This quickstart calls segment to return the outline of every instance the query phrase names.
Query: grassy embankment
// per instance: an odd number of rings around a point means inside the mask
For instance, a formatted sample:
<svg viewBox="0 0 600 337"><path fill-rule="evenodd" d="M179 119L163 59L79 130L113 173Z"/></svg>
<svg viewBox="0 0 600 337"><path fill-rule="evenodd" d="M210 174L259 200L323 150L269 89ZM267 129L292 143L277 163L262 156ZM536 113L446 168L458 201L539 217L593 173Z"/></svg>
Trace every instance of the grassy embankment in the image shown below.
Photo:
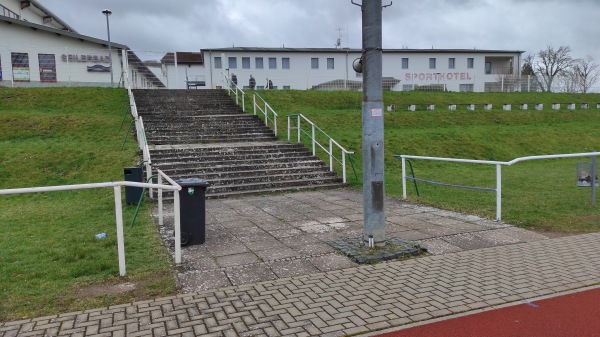
<svg viewBox="0 0 600 337"><path fill-rule="evenodd" d="M399 154L505 161L524 156L584 152L600 149L598 127L600 123L600 111L596 108L600 95L596 94L403 92L402 92L384 92L384 105L395 104L397 111L385 113L385 188L388 195L401 197L401 161L392 157ZM503 205L502 220L523 227L542 231L585 232L600 230L599 206L590 207L590 188L576 187L576 163L590 158L527 161L503 169ZM362 93L356 92L291 91L261 91L260 93L281 116L278 122L280 137L286 138L287 121L283 116L298 113L305 115L347 149L355 151L358 179L350 178L349 183L358 187L362 184L361 167L361 115ZM410 201L482 216L494 219L496 210L495 193L418 184L420 196L417 196L412 182L407 186ZM452 184L495 188L495 166L434 162L413 160L413 167L417 178ZM544 111L534 111L534 103L544 103ZM477 104L477 111L467 111L465 104ZM417 104L417 112L406 111L408 104ZM567 110L566 103L577 103L577 110ZM529 110L519 110L519 103L529 103ZM448 104L459 104L457 111L448 111ZM502 111L502 104L512 104L512 111ZM485 103L493 103L493 109L489 111L482 109ZM552 103L561 103L561 110L551 110ZM590 103L589 110L580 110L580 103ZM425 110L426 104L435 104L436 111Z"/></svg>
<svg viewBox="0 0 600 337"><path fill-rule="evenodd" d="M120 279L118 267L113 189L101 189L17 195L0 195L0 321L78 310L121 303L169 294L176 290L169 258L160 243L147 206L143 207L133 228L129 226L135 206L124 206L125 240L127 276ZM121 151L121 146L130 117L126 121L122 131L118 129L128 109L128 99L124 90L102 88L61 88L27 89L0 88L0 189L102 182L123 180L123 167L137 165L137 148L131 135ZM112 286L126 282L135 283L135 291L120 293ZM98 240L93 236L102 232L109 233L106 239Z"/></svg>

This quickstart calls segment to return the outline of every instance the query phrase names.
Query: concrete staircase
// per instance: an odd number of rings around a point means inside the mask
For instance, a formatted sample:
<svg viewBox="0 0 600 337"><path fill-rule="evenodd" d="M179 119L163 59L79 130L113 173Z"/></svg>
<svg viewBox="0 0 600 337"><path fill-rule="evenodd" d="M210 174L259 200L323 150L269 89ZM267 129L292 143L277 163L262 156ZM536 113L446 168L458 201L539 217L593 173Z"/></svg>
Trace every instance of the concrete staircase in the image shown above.
<svg viewBox="0 0 600 337"><path fill-rule="evenodd" d="M207 191L207 198L216 198L236 195L265 193L320 188L335 188L344 186L340 178L301 144L292 144L278 140L270 129L257 116L245 114L223 90L133 90L139 115L143 118L147 139L150 146L153 165L174 179L193 177L201 178L210 182L211 186Z"/></svg>

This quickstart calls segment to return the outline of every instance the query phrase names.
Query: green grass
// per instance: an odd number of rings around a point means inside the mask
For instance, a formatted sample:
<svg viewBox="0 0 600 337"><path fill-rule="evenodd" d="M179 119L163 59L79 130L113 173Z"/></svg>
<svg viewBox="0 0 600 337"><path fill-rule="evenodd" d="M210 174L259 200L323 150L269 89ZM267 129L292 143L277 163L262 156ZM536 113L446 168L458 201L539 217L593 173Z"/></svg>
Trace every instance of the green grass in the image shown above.
<svg viewBox="0 0 600 337"><path fill-rule="evenodd" d="M0 311L0 321L64 312L128 302L172 293L176 290L170 260L160 243L150 216L150 205L144 205L133 227L125 226L125 241L127 277L119 278L113 189L101 189L17 195L0 195ZM137 165L137 147L131 134L121 151L121 145L131 118L127 117L123 130L118 130L129 108L125 90L101 88L62 88L22 89L0 88L0 189L102 182L123 180L123 167ZM121 282L136 283L136 291L121 294L89 289L95 286L102 290ZM132 218L134 207L124 205L124 220L127 225ZM93 235L103 232L109 233L106 239L96 240Z"/></svg>
<svg viewBox="0 0 600 337"><path fill-rule="evenodd" d="M384 105L395 104L398 111L385 113L385 182L386 194L401 197L401 161L392 157L399 154L505 161L524 156L584 152L600 149L598 130L600 123L600 112L595 106L600 100L600 94L502 93L400 92L384 92ZM573 232L587 232L600 230L599 206L590 207L590 188L576 188L576 163L590 158L580 158L526 162L503 168L502 220L526 228L544 231ZM358 180L350 173L349 183L358 187L362 185L361 160L361 114L362 92L289 91L260 91L260 95L279 113L278 126L281 138L287 138L287 122L285 115L302 113L324 130L344 147L355 152ZM416 195L413 183L408 182L408 197L412 201L456 211L479 215L494 219L496 214L495 193L451 188L419 183L420 196ZM495 166L444 163L415 160L413 164L417 178L452 184L495 188ZM469 111L463 106L456 111L449 111L446 105L451 104L478 104L477 111ZM544 103L544 111L533 110L534 103ZM577 103L577 110L566 110L566 103ZM436 111L425 111L425 104L436 104ZM529 103L529 110L518 110L519 103ZM590 110L579 110L580 103L590 103ZM503 111L501 106L512 103L513 111ZM405 107L416 103L418 111L410 112ZM561 103L561 110L551 110L551 103ZM485 103L493 104L493 110L482 110ZM319 155L327 161L325 152L320 150Z"/></svg>

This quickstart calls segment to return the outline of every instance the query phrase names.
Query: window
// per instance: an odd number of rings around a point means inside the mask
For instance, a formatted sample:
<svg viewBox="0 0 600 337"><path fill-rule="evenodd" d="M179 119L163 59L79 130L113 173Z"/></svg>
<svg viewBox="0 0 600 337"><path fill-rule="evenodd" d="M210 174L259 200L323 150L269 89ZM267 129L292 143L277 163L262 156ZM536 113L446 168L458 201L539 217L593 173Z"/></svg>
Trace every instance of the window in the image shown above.
<svg viewBox="0 0 600 337"><path fill-rule="evenodd" d="M414 85L412 84L406 84L402 85L402 90L405 91L413 91L414 89Z"/></svg>
<svg viewBox="0 0 600 337"><path fill-rule="evenodd" d="M486 62L485 65L485 74L492 74L492 63L490 62Z"/></svg>
<svg viewBox="0 0 600 337"><path fill-rule="evenodd" d="M221 57L214 57L214 68L217 69L222 69L222 61Z"/></svg>
<svg viewBox="0 0 600 337"><path fill-rule="evenodd" d="M250 57L242 57L242 68L245 69L250 69Z"/></svg>
<svg viewBox="0 0 600 337"><path fill-rule="evenodd" d="M262 69L264 68L263 59L262 57L256 57L255 60L255 68L258 69Z"/></svg>
<svg viewBox="0 0 600 337"><path fill-rule="evenodd" d="M283 88L283 90L290 90L291 88L292 87L288 85L284 85Z"/></svg>
<svg viewBox="0 0 600 337"><path fill-rule="evenodd" d="M269 60L269 69L277 69L277 59L273 57L270 57Z"/></svg>
<svg viewBox="0 0 600 337"><path fill-rule="evenodd" d="M319 69L319 59L317 58L311 58L311 69Z"/></svg>
<svg viewBox="0 0 600 337"><path fill-rule="evenodd" d="M11 55L13 78L14 81L29 82L30 80L30 73L29 62L27 53L17 53L13 52Z"/></svg>
<svg viewBox="0 0 600 337"><path fill-rule="evenodd" d="M474 90L474 84L459 84L459 91L462 92L473 92Z"/></svg>
<svg viewBox="0 0 600 337"><path fill-rule="evenodd" d="M332 69L330 70L334 69L334 58L327 58L327 69Z"/></svg>
<svg viewBox="0 0 600 337"><path fill-rule="evenodd" d="M448 69L455 69L455 58L449 58L448 61Z"/></svg>
<svg viewBox="0 0 600 337"><path fill-rule="evenodd" d="M282 69L290 69L290 58L282 58Z"/></svg>
<svg viewBox="0 0 600 337"><path fill-rule="evenodd" d="M429 58L429 69L436 69L436 58Z"/></svg>
<svg viewBox="0 0 600 337"><path fill-rule="evenodd" d="M467 58L467 68L469 69L473 69L474 67L474 58Z"/></svg>
<svg viewBox="0 0 600 337"><path fill-rule="evenodd" d="M409 59L407 58L402 58L402 69L409 69Z"/></svg>
<svg viewBox="0 0 600 337"><path fill-rule="evenodd" d="M237 69L237 57L229 57L228 60L228 65L229 69Z"/></svg>
<svg viewBox="0 0 600 337"><path fill-rule="evenodd" d="M38 54L39 65L40 77L40 82L57 82L57 78L55 56L54 54Z"/></svg>

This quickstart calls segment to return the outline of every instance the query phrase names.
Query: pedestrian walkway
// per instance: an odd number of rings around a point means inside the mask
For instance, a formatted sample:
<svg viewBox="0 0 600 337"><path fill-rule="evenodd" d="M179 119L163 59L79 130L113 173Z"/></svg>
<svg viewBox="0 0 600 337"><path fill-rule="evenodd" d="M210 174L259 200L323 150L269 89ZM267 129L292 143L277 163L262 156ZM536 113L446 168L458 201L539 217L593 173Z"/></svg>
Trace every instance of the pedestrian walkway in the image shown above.
<svg viewBox="0 0 600 337"><path fill-rule="evenodd" d="M504 224L495 224L479 218L389 200L386 204L387 220L394 235L428 235L417 240L424 243L433 241L431 255L404 260L321 271L312 260L315 254L246 262L239 268L245 270L261 265L274 273L266 280L244 282L254 276L234 278L236 265L227 267L214 261L213 276L221 272L227 277L230 285L201 290L209 286L206 282L190 283L187 291L177 296L0 324L0 337L15 336L338 336L364 334L393 327L545 296L600 283L600 233L548 239ZM315 246L321 246L322 234L354 235L355 227L360 221L360 192L341 190L215 201L208 202L209 214L206 226L213 227L207 236L207 248L220 230L236 233L234 229L242 220L254 224L238 228L258 226L255 220L262 219L265 225L275 225L274 217L282 228L267 230L263 229L266 233L297 230L296 236L310 235ZM196 250L219 256L217 243L214 248L184 249L184 262L188 265L180 277L192 280L191 273L201 280L205 274L189 260ZM227 245L242 245L248 251L228 255L245 254L249 256L262 251L252 244L255 229L249 229ZM284 276L294 268L294 263L286 272L284 261L303 261L317 269L297 276ZM293 241L300 242L301 238L283 240L292 236L281 235L267 240L274 244L278 242L293 250ZM324 232L315 234L300 229L312 219ZM345 221L329 222L331 229L325 230L330 212ZM507 235L512 230L523 235L522 239ZM303 205L318 206L321 211L312 211ZM484 235L490 231L501 231L486 239ZM346 224L343 231L330 224ZM354 208L355 213L344 213ZM455 231L463 226L462 232Z"/></svg>

